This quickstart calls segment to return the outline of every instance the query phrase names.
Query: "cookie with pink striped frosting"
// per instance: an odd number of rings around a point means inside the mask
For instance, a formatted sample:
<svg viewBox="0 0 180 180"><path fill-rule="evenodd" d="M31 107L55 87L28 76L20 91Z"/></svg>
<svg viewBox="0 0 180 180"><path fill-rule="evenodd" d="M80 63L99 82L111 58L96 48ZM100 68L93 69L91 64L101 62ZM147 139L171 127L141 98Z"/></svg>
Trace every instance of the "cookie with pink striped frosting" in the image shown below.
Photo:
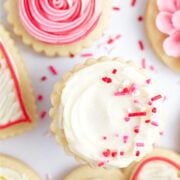
<svg viewBox="0 0 180 180"><path fill-rule="evenodd" d="M14 28L14 32L18 35L22 36L23 41L25 44L32 45L34 49L38 52L45 52L45 54L50 56L57 55L66 56L70 54L76 54L80 52L82 48L90 46L96 39L100 38L107 24L107 21L110 15L111 9L111 0L85 0L87 1L79 0L8 0L5 5L6 9L8 13L8 21L12 24ZM14 11L15 7L19 10Z"/></svg>
<svg viewBox="0 0 180 180"><path fill-rule="evenodd" d="M162 61L173 70L179 72L180 72L180 0L166 0L166 3L164 3L164 0L149 0L147 4L146 15L145 22L147 35L152 46L155 52Z"/></svg>

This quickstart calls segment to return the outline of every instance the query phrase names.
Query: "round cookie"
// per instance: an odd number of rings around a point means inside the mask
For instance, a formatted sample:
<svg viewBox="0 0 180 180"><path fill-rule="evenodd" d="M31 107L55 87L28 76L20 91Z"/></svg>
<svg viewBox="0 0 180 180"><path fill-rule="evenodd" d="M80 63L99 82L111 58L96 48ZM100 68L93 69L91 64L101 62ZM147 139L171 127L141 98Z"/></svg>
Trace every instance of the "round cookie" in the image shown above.
<svg viewBox="0 0 180 180"><path fill-rule="evenodd" d="M40 180L40 178L34 170L33 170L25 164L18 160L9 156L2 154L0 154L0 180L11 180L9 179L18 180Z"/></svg>
<svg viewBox="0 0 180 180"><path fill-rule="evenodd" d="M77 159L93 166L122 168L126 167L134 161L137 161L153 150L154 144L157 142L164 127L164 112L163 103L164 101L163 94L158 90L156 82L147 71L136 65L131 61L124 61L119 58L114 58L102 57L98 59L89 59L84 64L80 64L76 66L64 76L62 80L55 85L51 98L52 106L50 113L52 120L51 129L58 143L62 144L66 152L72 155Z"/></svg>
<svg viewBox="0 0 180 180"><path fill-rule="evenodd" d="M180 72L180 56L175 57L166 53L164 48L163 47L163 43L167 42L167 39L169 35L162 32L158 29L157 24L157 17L160 11L157 4L159 1L159 0L149 0L147 1L147 5L145 17L145 27L148 38L153 49L159 58L161 60L168 66L173 70L177 72ZM168 0L168 2L164 3L164 6L170 7L171 4L176 2L174 1ZM165 48L169 51L170 50L174 50L174 46L173 46L170 48L169 46ZM180 42L177 38L177 43L179 43L179 50L180 48ZM167 23L165 22L165 20L163 20L163 23ZM177 48L176 51L178 51L178 47L175 48ZM168 3L171 1L173 3ZM170 21L172 20L167 19ZM161 1L163 2L164 1L160 0ZM163 25L165 26L167 24ZM173 34L172 38L174 36ZM172 39L173 38L169 39L172 40ZM180 38L180 33L179 36ZM170 44L169 42L167 43ZM178 1L180 0L176 0Z"/></svg>
<svg viewBox="0 0 180 180"><path fill-rule="evenodd" d="M64 180L91 180L89 179L96 180L125 180L123 173L118 169L111 169L95 168L88 166L81 166L74 170L65 177Z"/></svg>
<svg viewBox="0 0 180 180"><path fill-rule="evenodd" d="M179 154L169 150L161 149L155 149L153 152L144 158L139 162L138 163L134 163L127 168L125 169L124 173L127 179L132 180L152 180L150 179L157 180L179 180L180 178L180 156Z"/></svg>
<svg viewBox="0 0 180 180"><path fill-rule="evenodd" d="M108 23L111 14L112 8L112 0L91 0L81 1L69 0L71 1L63 0L59 1L52 0L46 1L48 0L7 0L5 4L5 8L8 14L8 19L9 23L13 25L13 29L16 35L21 36L23 41L27 45L31 45L36 52L44 52L48 56L68 56L72 54L78 54L83 48L87 48L93 44L95 40L99 39L102 35Z"/></svg>

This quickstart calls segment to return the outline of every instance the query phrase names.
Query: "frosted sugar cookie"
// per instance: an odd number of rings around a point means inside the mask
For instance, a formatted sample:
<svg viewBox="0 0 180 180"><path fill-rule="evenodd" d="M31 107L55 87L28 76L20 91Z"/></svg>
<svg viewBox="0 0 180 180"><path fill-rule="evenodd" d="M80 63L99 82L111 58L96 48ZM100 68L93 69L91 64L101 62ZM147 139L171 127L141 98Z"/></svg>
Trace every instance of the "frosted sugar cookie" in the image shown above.
<svg viewBox="0 0 180 180"><path fill-rule="evenodd" d="M40 180L40 178L36 173L36 172L26 165L20 161L16 159L3 154L0 154L0 180Z"/></svg>
<svg viewBox="0 0 180 180"><path fill-rule="evenodd" d="M125 170L126 178L132 180L176 180L180 180L180 155L172 151L163 149L156 149L150 154L146 157L144 158L138 163L132 165Z"/></svg>
<svg viewBox="0 0 180 180"><path fill-rule="evenodd" d="M112 8L111 0L85 0L48 0L7 0L5 7L7 11L8 15L8 21L12 24L14 28L14 32L18 35L22 37L24 43L28 45L32 45L35 51L40 52L45 52L46 55L51 56L57 55L66 56L70 54L78 54L82 48L89 47L96 40L101 37L104 30L107 24Z"/></svg>
<svg viewBox="0 0 180 180"><path fill-rule="evenodd" d="M150 76L148 72L137 66L131 61L127 62L117 58L111 59L107 57L102 57L97 60L93 59L88 60L85 64L78 65L71 71L67 73L61 81L56 84L51 98L53 107L50 112L52 119L51 129L59 143L63 145L66 151L80 160L94 166L107 167L114 167L121 168L126 167L131 163L140 159L148 153L152 151L154 144L159 137L164 125L163 109L163 105L164 98L161 92L157 89L155 81Z"/></svg>
<svg viewBox="0 0 180 180"><path fill-rule="evenodd" d="M84 179L101 180L125 180L123 173L118 169L110 169L106 170L102 168L95 168L88 166L81 166L79 167L68 174L64 179L65 180L80 180Z"/></svg>
<svg viewBox="0 0 180 180"><path fill-rule="evenodd" d="M37 117L35 101L29 79L27 73L26 69L13 41L8 34L4 28L0 24L0 139L4 139L4 138L16 135L33 128L36 123Z"/></svg>
<svg viewBox="0 0 180 180"><path fill-rule="evenodd" d="M160 59L168 66L173 70L175 71L180 72L180 0L150 0L147 2L147 6L145 19L145 23L147 35L152 46L154 50Z"/></svg>

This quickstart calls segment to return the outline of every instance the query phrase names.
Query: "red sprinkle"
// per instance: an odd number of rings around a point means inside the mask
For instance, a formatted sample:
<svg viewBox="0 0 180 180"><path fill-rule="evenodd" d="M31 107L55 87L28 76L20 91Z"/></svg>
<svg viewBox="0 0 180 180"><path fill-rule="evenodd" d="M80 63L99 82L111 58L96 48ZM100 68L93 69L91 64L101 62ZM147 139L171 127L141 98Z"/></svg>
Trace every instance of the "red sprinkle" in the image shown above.
<svg viewBox="0 0 180 180"><path fill-rule="evenodd" d="M155 101L161 99L163 97L160 95L158 95L153 97L152 96L151 101Z"/></svg>
<svg viewBox="0 0 180 180"><path fill-rule="evenodd" d="M131 0L131 6L134 7L135 6L137 1L135 0Z"/></svg>
<svg viewBox="0 0 180 180"><path fill-rule="evenodd" d="M133 117L142 116L146 116L147 113L145 112L133 112L135 113L130 113L129 112L128 117Z"/></svg>
<svg viewBox="0 0 180 180"><path fill-rule="evenodd" d="M159 125L157 122L153 121L150 123L154 126L158 127Z"/></svg>
<svg viewBox="0 0 180 180"><path fill-rule="evenodd" d="M151 120L145 120L145 124L146 122L147 124L151 122Z"/></svg>
<svg viewBox="0 0 180 180"><path fill-rule="evenodd" d="M41 79L41 81L43 81L47 80L47 77L46 76L42 76Z"/></svg>
<svg viewBox="0 0 180 180"><path fill-rule="evenodd" d="M140 39L138 42L140 50L144 50L144 45L142 41Z"/></svg>
<svg viewBox="0 0 180 180"><path fill-rule="evenodd" d="M129 137L126 135L124 136L123 137L123 142L126 143L127 143Z"/></svg>
<svg viewBox="0 0 180 180"><path fill-rule="evenodd" d="M74 58L76 56L74 54L70 53L69 56L70 58Z"/></svg>
<svg viewBox="0 0 180 180"><path fill-rule="evenodd" d="M140 155L140 151L136 151L136 156L139 156Z"/></svg>
<svg viewBox="0 0 180 180"><path fill-rule="evenodd" d="M54 66L50 65L49 68L49 69L53 75L58 75L58 73Z"/></svg>
<svg viewBox="0 0 180 180"><path fill-rule="evenodd" d="M125 152L124 154L124 151L121 151L120 154L120 156L124 156Z"/></svg>
<svg viewBox="0 0 180 180"><path fill-rule="evenodd" d="M111 153L111 155L112 157L116 157L117 156L117 152L115 151Z"/></svg>
<svg viewBox="0 0 180 180"><path fill-rule="evenodd" d="M91 53L85 53L80 55L82 56L80 57L92 57L94 55Z"/></svg>
<svg viewBox="0 0 180 180"><path fill-rule="evenodd" d="M117 69L113 69L112 74L116 74L117 73Z"/></svg>
<svg viewBox="0 0 180 180"><path fill-rule="evenodd" d="M111 83L112 81L112 79L108 77L103 77L102 80L103 81L107 83Z"/></svg>
<svg viewBox="0 0 180 180"><path fill-rule="evenodd" d="M99 162L98 165L100 167L104 166L105 164L105 162Z"/></svg>
<svg viewBox="0 0 180 180"><path fill-rule="evenodd" d="M110 151L108 148L107 150L102 153L104 157L109 157L111 152Z"/></svg>
<svg viewBox="0 0 180 180"><path fill-rule="evenodd" d="M150 102L149 100L148 105L151 106L152 104L151 100Z"/></svg>
<svg viewBox="0 0 180 180"><path fill-rule="evenodd" d="M140 15L138 18L138 21L140 21L140 23L143 19L142 15L141 17Z"/></svg>
<svg viewBox="0 0 180 180"><path fill-rule="evenodd" d="M38 101L42 101L43 100L43 96L42 95L38 95L37 98Z"/></svg>
<svg viewBox="0 0 180 180"><path fill-rule="evenodd" d="M134 133L138 134L139 132L139 126L136 126L134 129Z"/></svg>
<svg viewBox="0 0 180 180"><path fill-rule="evenodd" d="M107 137L105 136L102 137L103 140L107 140Z"/></svg>
<svg viewBox="0 0 180 180"><path fill-rule="evenodd" d="M41 119L44 119L46 117L47 113L46 111L42 111L40 117L41 115Z"/></svg>
<svg viewBox="0 0 180 180"><path fill-rule="evenodd" d="M115 11L120 11L120 7L114 6L112 9Z"/></svg>
<svg viewBox="0 0 180 180"><path fill-rule="evenodd" d="M110 38L109 38L107 42L107 44L112 44L114 41L114 39Z"/></svg>
<svg viewBox="0 0 180 180"><path fill-rule="evenodd" d="M147 79L146 82L148 84L150 84L151 83L151 79Z"/></svg>
<svg viewBox="0 0 180 180"><path fill-rule="evenodd" d="M154 107L153 106L152 112L155 113L157 112L157 109Z"/></svg>

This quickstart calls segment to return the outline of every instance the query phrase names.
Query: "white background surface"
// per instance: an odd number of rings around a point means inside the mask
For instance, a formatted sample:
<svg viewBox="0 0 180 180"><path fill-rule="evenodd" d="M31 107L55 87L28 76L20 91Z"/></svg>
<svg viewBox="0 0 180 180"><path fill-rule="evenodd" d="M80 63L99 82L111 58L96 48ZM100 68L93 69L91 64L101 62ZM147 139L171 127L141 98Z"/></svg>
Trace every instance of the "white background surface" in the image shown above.
<svg viewBox="0 0 180 180"><path fill-rule="evenodd" d="M137 21L138 16L144 14L146 0L138 0L135 7L131 7L131 0L114 0L113 5L121 8L121 10L113 12L111 23L103 38L95 44L92 48L84 50L83 53L93 53L97 57L101 55L118 56L136 61L140 63L142 58L146 58L148 66L153 64L156 70L153 72L159 82L161 88L167 96L166 106L167 112L167 123L164 136L162 138L159 146L167 147L180 152L180 74L175 73L170 70L162 63L158 59L154 54L146 38L144 30L144 23ZM48 179L47 174L54 180L63 179L63 175L64 175L77 165L78 165L73 158L66 155L61 146L57 145L54 139L49 133L50 118L47 116L44 120L40 119L37 128L23 135L0 142L0 151L16 157L27 163L31 166L41 175L42 179ZM12 31L12 27L6 22L6 14L3 9L4 0L0 0L0 21L12 34L28 67L29 72L31 76L36 95L41 94L44 96L44 100L37 103L39 112L48 111L50 107L49 97L55 82L62 77L65 72L71 69L74 65L83 61L82 56L77 56L74 58L65 58L61 57L51 58L45 57L44 55L35 53L31 48L24 46L19 37L15 37ZM118 34L122 34L122 37L114 43L110 45L105 44L110 37L113 37ZM48 69L48 65L54 65L58 71L58 76L53 76ZM138 46L138 41L140 40L144 41L145 50L141 52ZM47 81L41 82L39 79L44 75L48 77Z"/></svg>

